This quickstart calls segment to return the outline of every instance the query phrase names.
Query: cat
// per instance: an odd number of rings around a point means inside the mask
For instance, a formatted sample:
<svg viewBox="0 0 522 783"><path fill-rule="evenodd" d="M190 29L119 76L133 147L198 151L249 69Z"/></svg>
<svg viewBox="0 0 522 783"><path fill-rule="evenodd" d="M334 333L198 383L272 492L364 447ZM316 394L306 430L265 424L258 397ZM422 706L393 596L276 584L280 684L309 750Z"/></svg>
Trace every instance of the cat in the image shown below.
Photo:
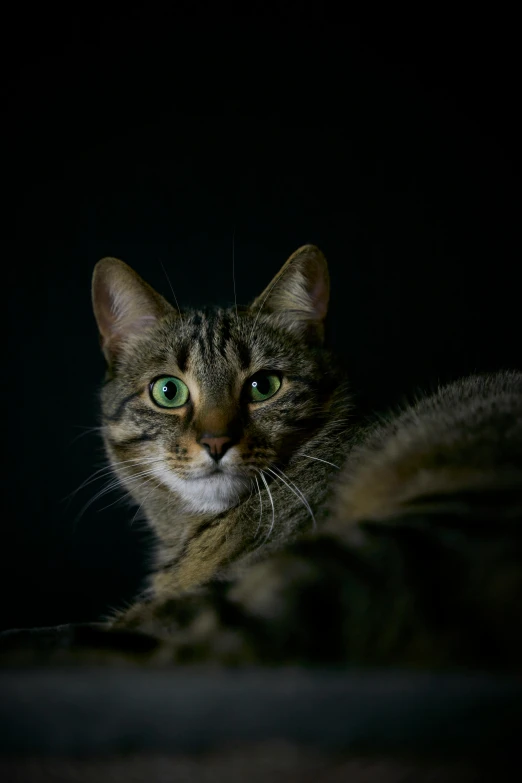
<svg viewBox="0 0 522 783"><path fill-rule="evenodd" d="M103 439L110 465L157 536L149 585L134 603L93 626L64 627L58 634L66 660L122 660L230 665L267 664L509 668L520 670L522 651L522 373L511 370L456 381L388 416L366 421L357 414L346 379L323 342L329 294L329 276L325 258L318 248L309 245L299 248L251 306L177 311L122 261L106 258L97 263L93 277L93 306L108 371L101 393ZM57 634L52 629L40 635L47 659L57 660ZM31 634L3 640L4 648L31 647L35 638Z"/></svg>
<svg viewBox="0 0 522 783"><path fill-rule="evenodd" d="M329 487L350 446L351 401L334 361L324 346L323 333L329 293L328 271L323 254L312 245L298 249L252 306L178 313L121 261L107 258L98 263L93 276L93 304L109 373L101 394L103 434L107 455L122 484L141 507L158 540L154 573L148 595L166 596L217 578L228 578L306 530L321 525L326 510Z"/></svg>
<svg viewBox="0 0 522 783"><path fill-rule="evenodd" d="M188 769L176 748L189 749L190 770L213 779L244 779L260 770L260 779L273 779L275 757L286 779L312 778L328 769L336 779L423 780L489 780L513 758L519 720L522 647L522 373L511 371L466 378L385 417L367 421L357 415L346 380L323 343L328 296L328 273L325 258L315 246L299 248L251 307L177 312L121 261L105 258L94 269L93 304L108 369L101 395L103 437L110 465L157 535L151 583L135 603L102 622L0 634L0 660L9 666L68 666L65 670L9 674L4 733L11 755L14 737L31 750L6 761L8 775L88 779L95 766L97 779L126 780L138 768L147 779ZM216 674L189 676L171 669L172 663L198 667L263 666L236 682L246 706L235 715L238 735L226 734L238 700L216 699ZM467 676L431 677L428 691L410 669L478 669L482 691L475 693ZM293 717L285 723L271 702L270 674L282 676L276 689ZM365 683L360 667L391 669L391 681L382 671ZM514 677L483 678L483 669L516 671ZM71 673L70 665L102 665L102 671ZM319 667L303 683L294 667ZM40 700L34 700L34 673L44 686ZM151 749L165 749L160 771ZM149 670L167 664L162 681ZM81 759L71 747L71 737L81 744ZM409 669L398 681L393 666ZM288 743L296 724L298 741ZM147 670L129 673L128 664ZM322 756L312 755L319 740ZM340 685L332 692L331 674Z"/></svg>
<svg viewBox="0 0 522 783"><path fill-rule="evenodd" d="M107 455L120 481L143 510L159 541L150 586L136 603L112 618L111 629L145 632L167 643L169 660L232 663L390 663L435 666L459 663L487 666L518 666L522 656L522 569L520 524L522 511L522 375L514 371L464 379L379 422L362 423L354 411L347 383L323 341L329 294L328 264L319 248L309 245L297 249L265 290L249 307L180 312L173 308L119 259L102 259L94 269L92 302L109 371L102 392L103 433Z"/></svg>

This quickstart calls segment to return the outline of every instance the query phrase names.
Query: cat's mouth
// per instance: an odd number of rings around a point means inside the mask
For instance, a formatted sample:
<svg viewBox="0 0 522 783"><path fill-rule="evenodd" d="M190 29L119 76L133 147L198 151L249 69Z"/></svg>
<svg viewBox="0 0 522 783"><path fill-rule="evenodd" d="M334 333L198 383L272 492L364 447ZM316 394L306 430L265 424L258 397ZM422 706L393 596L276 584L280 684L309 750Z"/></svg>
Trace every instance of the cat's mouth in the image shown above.
<svg viewBox="0 0 522 783"><path fill-rule="evenodd" d="M232 470L228 467L217 464L215 465L209 466L203 469L194 476L187 476L186 480L195 481L211 478L216 478L219 476L226 478L246 479L246 473L237 469L238 468Z"/></svg>
<svg viewBox="0 0 522 783"><path fill-rule="evenodd" d="M230 465L217 463L207 464L192 467L181 476L166 465L155 465L153 471L167 488L178 495L189 511L199 513L219 513L235 506L252 491L252 479L248 470L240 465Z"/></svg>
<svg viewBox="0 0 522 783"><path fill-rule="evenodd" d="M223 512L238 504L251 490L251 481L247 473L240 473L237 469L231 470L217 465L192 476L188 476L181 481L172 476L168 483L185 502L192 511L201 512Z"/></svg>

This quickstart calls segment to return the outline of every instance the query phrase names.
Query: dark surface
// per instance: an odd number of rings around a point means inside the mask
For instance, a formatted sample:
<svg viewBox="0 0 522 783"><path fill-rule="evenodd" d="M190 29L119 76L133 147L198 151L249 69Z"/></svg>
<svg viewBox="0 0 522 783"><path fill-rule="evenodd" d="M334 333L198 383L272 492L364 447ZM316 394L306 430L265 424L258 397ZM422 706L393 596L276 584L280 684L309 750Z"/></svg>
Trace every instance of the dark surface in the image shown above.
<svg viewBox="0 0 522 783"><path fill-rule="evenodd" d="M180 303L233 302L232 241L234 230L237 300L245 302L261 291L288 255L306 241L320 245L329 259L333 284L330 331L365 409L382 408L418 388L474 371L520 366L520 287L515 283L521 251L519 123L517 105L519 58L514 22L508 18L421 18L382 17L370 24L347 27L297 6L264 18L206 19L180 9L173 20L130 13L124 18L43 13L6 22L2 141L6 225L2 237L9 340L3 387L7 432L0 561L1 628L90 620L132 596L143 575L146 546L133 512L112 493L79 512L105 482L96 481L65 500L103 462L98 435L85 430L97 424L96 390L104 372L89 296L91 270L99 257L112 254L123 258L169 298L170 290L161 266L163 262Z"/></svg>
<svg viewBox="0 0 522 783"><path fill-rule="evenodd" d="M220 672L176 669L172 671L106 668L102 669L15 670L0 673L0 753L4 755L55 756L85 754L91 757L119 753L153 752L194 753L255 741L282 740L312 747L362 754L427 754L441 758L453 755L476 758L509 753L518 746L517 732L522 720L522 687L520 679L459 674L436 675L395 672L310 672L287 669Z"/></svg>

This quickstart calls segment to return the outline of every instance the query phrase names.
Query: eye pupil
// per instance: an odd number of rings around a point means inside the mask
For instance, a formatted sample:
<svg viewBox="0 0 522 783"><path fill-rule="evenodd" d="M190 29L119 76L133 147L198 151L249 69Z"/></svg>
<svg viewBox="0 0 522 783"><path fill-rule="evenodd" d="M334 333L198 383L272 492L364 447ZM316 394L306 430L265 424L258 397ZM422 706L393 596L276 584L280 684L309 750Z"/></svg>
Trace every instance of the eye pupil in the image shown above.
<svg viewBox="0 0 522 783"><path fill-rule="evenodd" d="M167 399L170 400L174 399L174 398L178 392L178 389L176 384L171 381L164 385L162 390Z"/></svg>
<svg viewBox="0 0 522 783"><path fill-rule="evenodd" d="M281 385L281 380L278 374L265 371L261 371L251 378L247 389L247 393L251 401L256 402L263 401L270 398L277 392Z"/></svg>
<svg viewBox="0 0 522 783"><path fill-rule="evenodd" d="M269 376L261 376L258 380L253 382L252 386L256 388L258 392L264 395L269 393L270 389L270 380Z"/></svg>

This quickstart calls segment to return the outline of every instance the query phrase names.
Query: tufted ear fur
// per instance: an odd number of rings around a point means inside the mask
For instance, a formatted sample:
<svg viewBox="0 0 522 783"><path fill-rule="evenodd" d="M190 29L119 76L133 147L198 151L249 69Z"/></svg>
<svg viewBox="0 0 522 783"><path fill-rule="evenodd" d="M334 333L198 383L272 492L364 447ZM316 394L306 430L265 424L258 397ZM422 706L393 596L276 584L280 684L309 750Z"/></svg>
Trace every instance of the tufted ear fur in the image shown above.
<svg viewBox="0 0 522 783"><path fill-rule="evenodd" d="M268 312L277 316L280 323L291 330L302 333L310 330L322 339L323 335L323 322L327 312L329 296L329 278L326 259L320 250L312 245L305 245L293 253L262 294L252 303L251 308L254 312Z"/></svg>
<svg viewBox="0 0 522 783"><path fill-rule="evenodd" d="M119 259L106 257L97 263L94 270L92 284L92 299L94 312L100 335L102 349L109 366L117 356L123 344L133 335L141 333L167 314L174 314L174 310L162 296L157 293L133 270Z"/></svg>

